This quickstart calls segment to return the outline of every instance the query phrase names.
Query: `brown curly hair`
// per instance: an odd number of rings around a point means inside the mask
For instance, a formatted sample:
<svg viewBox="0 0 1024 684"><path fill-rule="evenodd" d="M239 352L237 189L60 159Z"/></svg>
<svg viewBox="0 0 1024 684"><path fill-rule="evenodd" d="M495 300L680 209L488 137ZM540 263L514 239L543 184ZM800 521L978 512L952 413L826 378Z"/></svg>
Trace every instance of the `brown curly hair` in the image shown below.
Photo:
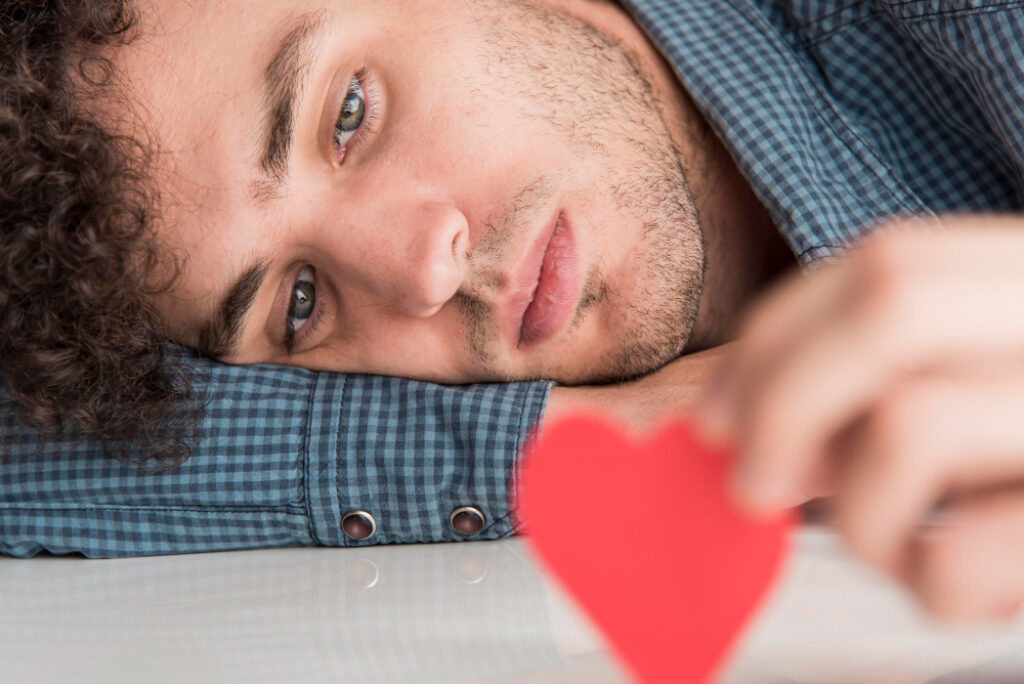
<svg viewBox="0 0 1024 684"><path fill-rule="evenodd" d="M0 233L0 368L6 388L5 403L15 403L25 424L50 436L93 438L115 457L169 468L188 457L191 430L198 412L190 377L165 359L167 339L151 301L154 294L169 288L173 274L154 284L154 273L170 273L155 235L157 196L146 180L151 155L139 141L107 131L85 105L89 98L115 96L118 90L113 66L99 51L128 44L137 18L130 0L4 0L0 5Z"/></svg>

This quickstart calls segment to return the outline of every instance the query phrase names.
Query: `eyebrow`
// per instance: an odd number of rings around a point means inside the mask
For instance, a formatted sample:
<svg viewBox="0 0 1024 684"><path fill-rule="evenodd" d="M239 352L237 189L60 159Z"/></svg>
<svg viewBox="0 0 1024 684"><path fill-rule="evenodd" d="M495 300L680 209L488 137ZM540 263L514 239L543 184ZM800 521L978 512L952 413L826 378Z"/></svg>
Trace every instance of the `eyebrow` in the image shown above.
<svg viewBox="0 0 1024 684"><path fill-rule="evenodd" d="M263 141L259 161L260 178L252 185L254 198L261 203L280 196L281 188L287 177L287 163L292 145L296 107L301 100L313 54L313 45L323 30L326 22L323 12L302 14L294 20L282 38L273 56L264 71L264 102L265 108ZM251 309L266 278L269 267L268 260L258 259L250 264L235 281L221 300L212 316L200 325L195 348L198 353L209 358L225 358L235 354L245 317Z"/></svg>
<svg viewBox="0 0 1024 684"><path fill-rule="evenodd" d="M262 177L253 184L255 198L260 202L280 196L281 188L287 176L287 163L292 145L296 109L305 88L311 60L314 54L313 45L325 27L326 22L324 12L314 12L301 15L296 18L281 40L275 53L264 71L264 89L265 119L262 148L259 165Z"/></svg>
<svg viewBox="0 0 1024 684"><path fill-rule="evenodd" d="M233 284L219 305L217 310L199 329L196 351L205 357L218 359L228 357L235 352L239 339L244 318L251 308L268 272L269 264L266 260L257 260L246 269Z"/></svg>

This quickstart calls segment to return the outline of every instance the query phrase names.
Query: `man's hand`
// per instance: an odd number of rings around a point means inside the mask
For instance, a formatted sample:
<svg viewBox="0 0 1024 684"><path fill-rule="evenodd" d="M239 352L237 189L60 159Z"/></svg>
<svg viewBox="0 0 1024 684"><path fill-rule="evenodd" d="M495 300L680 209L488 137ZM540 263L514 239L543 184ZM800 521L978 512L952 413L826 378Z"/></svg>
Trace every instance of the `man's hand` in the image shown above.
<svg viewBox="0 0 1024 684"><path fill-rule="evenodd" d="M727 354L728 345L681 357L655 372L630 382L612 385L573 387L553 387L543 419L545 426L567 414L586 411L611 417L627 429L637 434L647 431L662 422L694 408L703 397L710 381L718 372Z"/></svg>
<svg viewBox="0 0 1024 684"><path fill-rule="evenodd" d="M905 582L935 616L960 621L1004 617L1016 611L1024 597L1024 352L1024 218L962 217L947 219L939 229L906 228L872 239L846 259L805 278L796 277L772 293L750 317L723 381L709 395L705 415L710 432L733 438L740 452L734 485L738 501L757 513L792 505L822 493L834 493L833 511L838 528L854 552Z"/></svg>

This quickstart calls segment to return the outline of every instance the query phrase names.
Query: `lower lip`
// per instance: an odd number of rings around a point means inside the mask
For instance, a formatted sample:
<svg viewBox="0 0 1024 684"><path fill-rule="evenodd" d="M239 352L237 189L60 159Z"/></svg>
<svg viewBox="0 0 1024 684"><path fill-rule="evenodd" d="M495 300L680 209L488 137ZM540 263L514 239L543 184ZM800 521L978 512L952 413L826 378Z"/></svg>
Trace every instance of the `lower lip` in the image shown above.
<svg viewBox="0 0 1024 684"><path fill-rule="evenodd" d="M559 217L542 262L537 286L532 299L524 314L519 339L519 348L526 348L550 339L565 325L577 306L581 284L581 278L576 248L571 229L563 217Z"/></svg>

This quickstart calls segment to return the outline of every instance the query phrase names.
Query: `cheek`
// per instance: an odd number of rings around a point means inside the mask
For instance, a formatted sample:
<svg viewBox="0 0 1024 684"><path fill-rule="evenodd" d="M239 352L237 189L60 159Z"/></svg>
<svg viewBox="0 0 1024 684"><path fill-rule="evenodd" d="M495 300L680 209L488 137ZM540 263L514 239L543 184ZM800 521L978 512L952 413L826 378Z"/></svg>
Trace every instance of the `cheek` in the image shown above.
<svg viewBox="0 0 1024 684"><path fill-rule="evenodd" d="M382 171L377 190L387 192L391 179L411 174L422 180L425 187L445 187L457 201L494 193L508 198L509 191L556 169L582 168L581 159L542 121L525 117L521 113L530 105L512 98L489 98L457 88L457 83L424 92L421 97L406 97L391 110L394 123L389 133L383 160L375 171Z"/></svg>
<svg viewBox="0 0 1024 684"><path fill-rule="evenodd" d="M314 352L315 358L311 361L302 361L320 369L377 374L440 382L460 382L480 379L465 366L463 341L467 338L464 327L454 307L448 307L429 319L417 319L395 315L377 306L361 306L359 302L346 301L350 316L338 317L338 333L331 336L329 342Z"/></svg>

